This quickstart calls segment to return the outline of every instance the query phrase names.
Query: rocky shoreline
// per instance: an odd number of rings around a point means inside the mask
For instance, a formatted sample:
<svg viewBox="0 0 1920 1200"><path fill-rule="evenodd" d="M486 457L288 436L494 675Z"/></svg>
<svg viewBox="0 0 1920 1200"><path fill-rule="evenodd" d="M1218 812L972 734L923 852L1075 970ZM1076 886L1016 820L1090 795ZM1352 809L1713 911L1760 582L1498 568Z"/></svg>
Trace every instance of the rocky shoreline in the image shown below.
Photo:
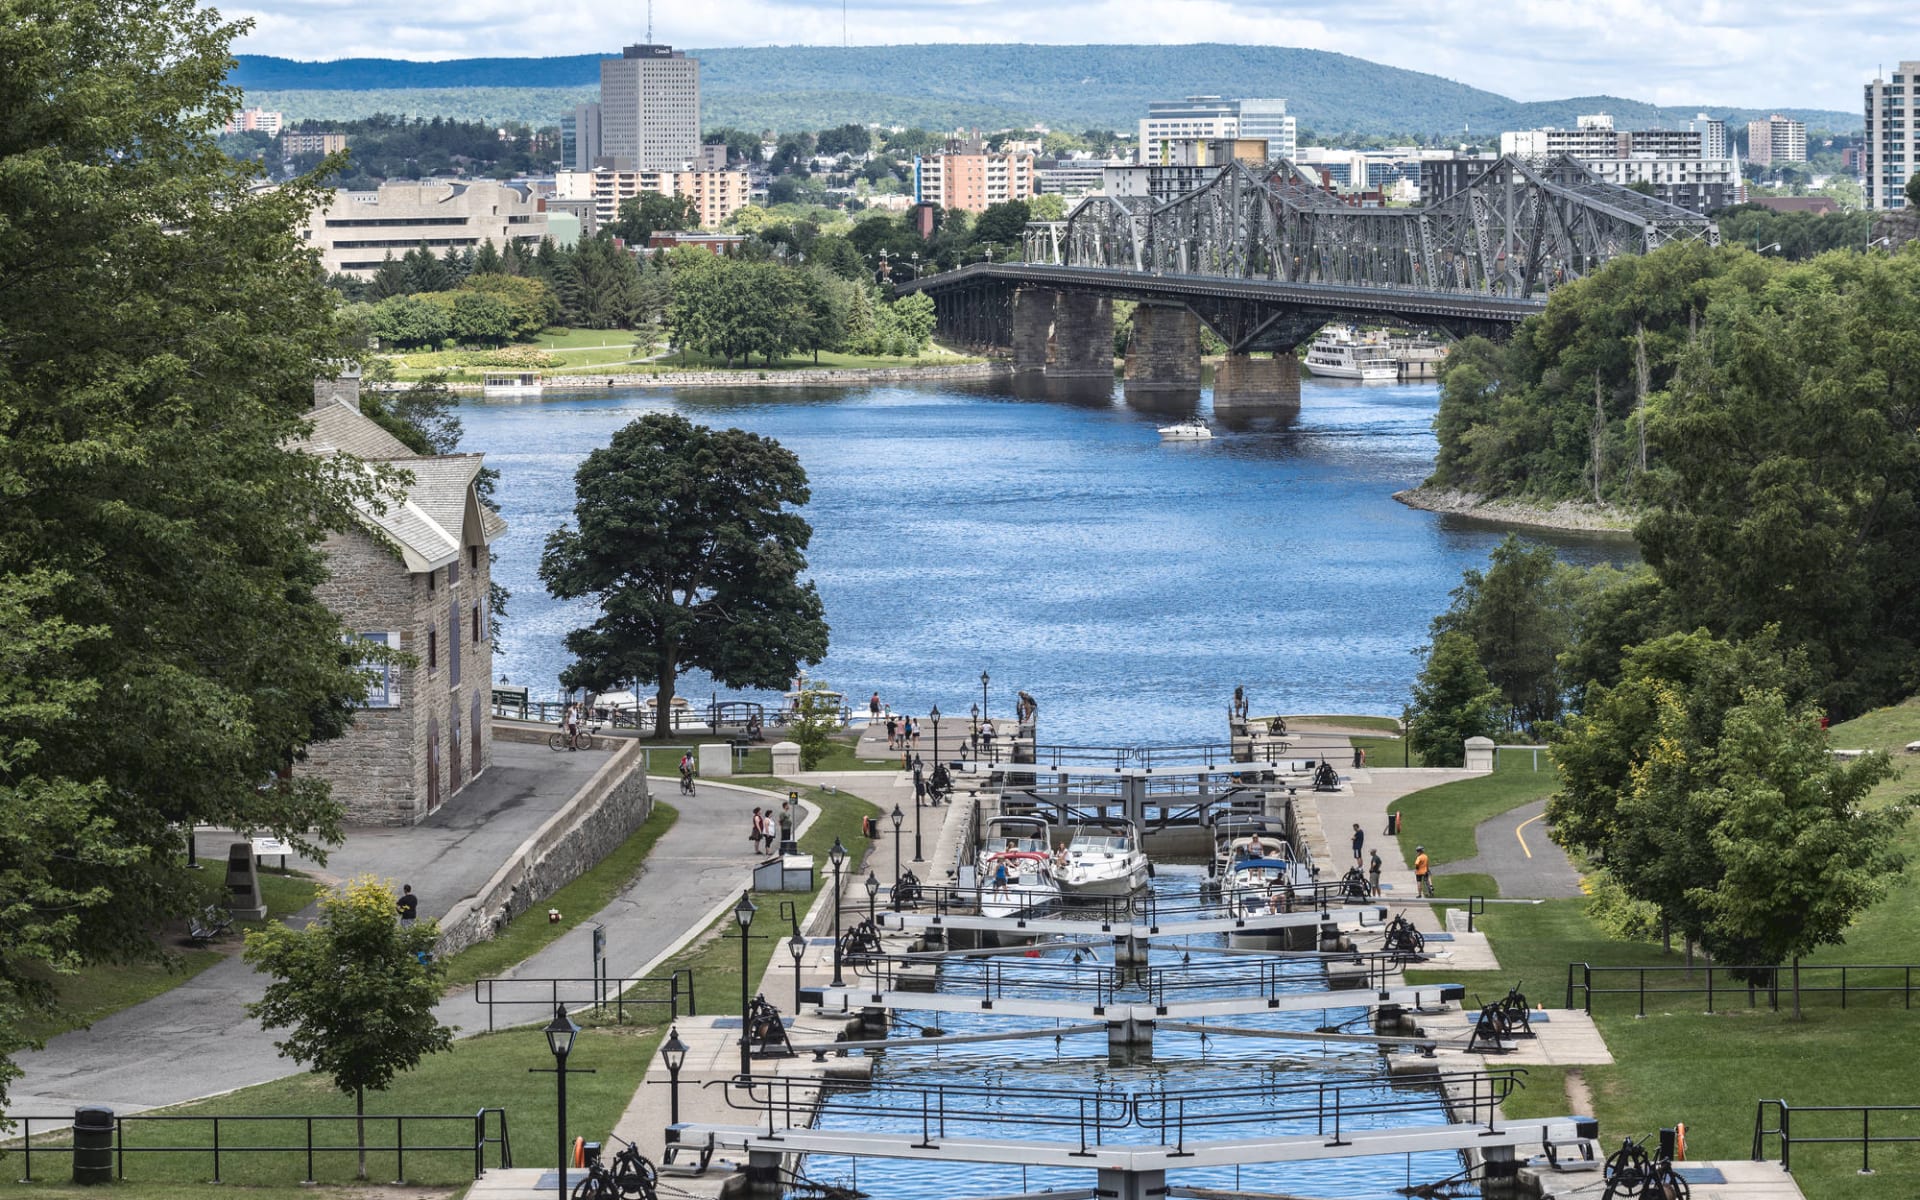
<svg viewBox="0 0 1920 1200"><path fill-rule="evenodd" d="M544 393L606 390L610 388L677 388L726 387L731 388L820 387L941 380L995 379L1010 371L1010 364L1000 359L979 362L919 367L753 369L672 371L597 375L549 375L544 378ZM475 382L448 383L448 389L461 393L480 393L481 385Z"/></svg>
<svg viewBox="0 0 1920 1200"><path fill-rule="evenodd" d="M1630 535L1634 517L1633 511L1610 506L1564 501L1553 504L1489 498L1470 492L1423 486L1395 493L1393 498L1411 508L1513 525L1568 531Z"/></svg>

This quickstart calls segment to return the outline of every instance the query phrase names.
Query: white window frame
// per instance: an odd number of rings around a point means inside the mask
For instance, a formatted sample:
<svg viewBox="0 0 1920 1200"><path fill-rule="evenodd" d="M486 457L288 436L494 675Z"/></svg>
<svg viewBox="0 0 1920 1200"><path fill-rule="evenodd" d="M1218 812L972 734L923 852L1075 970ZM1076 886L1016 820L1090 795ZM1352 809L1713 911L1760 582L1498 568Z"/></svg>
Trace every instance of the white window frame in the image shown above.
<svg viewBox="0 0 1920 1200"><path fill-rule="evenodd" d="M366 661L363 668L371 680L367 697L360 707L376 709L393 709L401 707L401 699L398 693L398 675L394 663ZM353 635L352 640L370 642L397 651L401 646L401 634L397 631L364 631Z"/></svg>

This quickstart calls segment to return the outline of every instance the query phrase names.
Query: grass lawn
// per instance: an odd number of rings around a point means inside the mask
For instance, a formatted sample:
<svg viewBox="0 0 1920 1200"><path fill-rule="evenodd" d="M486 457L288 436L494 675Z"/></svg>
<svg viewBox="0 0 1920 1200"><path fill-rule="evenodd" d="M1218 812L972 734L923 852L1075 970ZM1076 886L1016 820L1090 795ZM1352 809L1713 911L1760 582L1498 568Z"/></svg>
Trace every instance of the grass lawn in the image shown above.
<svg viewBox="0 0 1920 1200"><path fill-rule="evenodd" d="M1396 736L1349 735L1352 746L1365 751L1365 762L1368 767L1419 767L1425 765L1422 755Z"/></svg>
<svg viewBox="0 0 1920 1200"><path fill-rule="evenodd" d="M600 912L633 880L657 842L680 816L677 808L656 798L654 810L644 825L604 859L511 924L498 937L469 947L445 960L451 984L463 987L480 978L492 976L532 956L568 931ZM555 907L563 914L559 922L529 919L535 910Z"/></svg>
<svg viewBox="0 0 1920 1200"><path fill-rule="evenodd" d="M1393 805L1402 814L1403 830L1399 840L1405 860L1411 865L1417 845L1424 845L1434 867L1469 859L1478 854L1474 831L1481 822L1549 794L1557 785L1557 774L1542 755L1541 770L1533 771L1530 757L1519 755L1503 756L1496 771L1486 776L1438 785L1412 794Z"/></svg>
<svg viewBox="0 0 1920 1200"><path fill-rule="evenodd" d="M1594 1113L1608 1143L1685 1121L1691 1159L1745 1158L1749 1155L1758 1100L1781 1098L1796 1106L1914 1103L1911 1013L1900 994L1850 997L1843 1011L1838 996L1804 995L1804 1020L1792 1021L1783 986L1780 1014L1767 1009L1764 991L1757 1007L1706 1014L1704 993L1649 997L1644 1020L1633 995L1594 998L1595 1017L1617 1062L1610 1066L1579 1068L1593 1094ZM1450 979L1488 1000L1518 981L1535 1004L1562 1005L1569 962L1603 965L1680 965L1684 958L1655 944L1612 940L1586 915L1584 900L1555 900L1528 906L1493 906L1479 919L1504 967L1499 973L1416 972L1414 980ZM1913 1196L1920 1173L1920 1145L1872 1147L1873 1176L1860 1176L1858 1146L1801 1144L1794 1149L1794 1176L1810 1200L1877 1200ZM1807 963L1910 962L1920 958L1920 898L1909 881L1854 924L1844 945L1823 950ZM1920 736L1920 704L1908 702L1835 727L1832 744L1841 748L1898 748ZM1566 1111L1564 1068L1529 1068L1529 1088L1508 1104L1509 1116L1522 1118ZM1799 1137L1859 1135L1860 1115L1797 1112L1793 1129ZM1874 1134L1920 1137L1920 1112L1874 1114ZM1899 779L1880 786L1874 802L1893 803L1913 786ZM1459 894L1478 884L1474 877L1440 875L1438 889ZM1907 829L1906 848L1920 860L1920 831ZM1716 1008L1743 997L1719 992ZM1778 1140L1769 1139L1764 1153L1777 1159ZM1683 978L1664 978L1659 986L1684 987Z"/></svg>
<svg viewBox="0 0 1920 1200"><path fill-rule="evenodd" d="M1365 714L1321 714L1317 715L1289 715L1285 718L1290 724L1297 723L1313 724L1346 729L1362 729L1397 735L1399 731L1399 722L1397 718Z"/></svg>
<svg viewBox="0 0 1920 1200"><path fill-rule="evenodd" d="M860 758L854 753L858 738L857 732L837 735L831 739L826 754L814 769L821 771L851 771L855 770L894 771L901 769L901 760L890 753L881 759Z"/></svg>
<svg viewBox="0 0 1920 1200"><path fill-rule="evenodd" d="M979 358L931 349L926 353L914 357L856 354L824 351L819 354L817 364L812 354L790 356L778 359L770 366L761 361L748 364L736 362L732 369L749 376L757 372L821 369L845 369L944 366L983 361ZM704 370L727 369L723 359L688 351L682 351L657 361L659 366L679 370Z"/></svg>

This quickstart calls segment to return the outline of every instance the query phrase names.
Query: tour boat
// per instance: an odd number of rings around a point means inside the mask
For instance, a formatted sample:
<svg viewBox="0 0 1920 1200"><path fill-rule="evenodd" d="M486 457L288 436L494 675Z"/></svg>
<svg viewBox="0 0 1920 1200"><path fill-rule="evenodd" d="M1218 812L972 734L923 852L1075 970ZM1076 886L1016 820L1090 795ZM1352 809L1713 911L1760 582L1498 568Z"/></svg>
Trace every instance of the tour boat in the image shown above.
<svg viewBox="0 0 1920 1200"><path fill-rule="evenodd" d="M1309 347L1303 366L1315 377L1350 379L1365 382L1393 382L1399 378L1399 366L1389 351L1373 342L1361 339L1350 325L1329 325L1323 329Z"/></svg>
<svg viewBox="0 0 1920 1200"><path fill-rule="evenodd" d="M488 373L483 376L482 395L526 395L537 396L543 393L543 378L539 373L522 372L518 373Z"/></svg>
<svg viewBox="0 0 1920 1200"><path fill-rule="evenodd" d="M1191 441L1210 440L1213 436L1210 427L1198 419L1194 419L1159 428L1158 432L1162 439L1172 441Z"/></svg>
<svg viewBox="0 0 1920 1200"><path fill-rule="evenodd" d="M1066 849L1064 862L1055 871L1064 894L1090 896L1129 895L1147 885L1151 872L1147 856L1141 848L1138 831L1132 822L1119 818L1090 819L1075 829Z"/></svg>
<svg viewBox="0 0 1920 1200"><path fill-rule="evenodd" d="M1039 818L1001 816L987 820L978 861L977 879L980 915L991 917L1019 917L1052 909L1060 898L1060 888L1053 874L1054 863L1048 840L1049 826ZM1006 872L1006 884L1001 887L997 882L1002 865Z"/></svg>

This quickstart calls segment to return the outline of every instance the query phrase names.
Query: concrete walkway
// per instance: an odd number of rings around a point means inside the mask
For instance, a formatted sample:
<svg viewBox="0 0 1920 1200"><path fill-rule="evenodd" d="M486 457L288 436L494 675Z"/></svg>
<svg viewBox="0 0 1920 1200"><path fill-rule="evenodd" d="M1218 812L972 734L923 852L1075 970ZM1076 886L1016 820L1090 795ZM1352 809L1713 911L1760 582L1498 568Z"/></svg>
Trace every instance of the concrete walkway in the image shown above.
<svg viewBox="0 0 1920 1200"><path fill-rule="evenodd" d="M1477 857L1464 861L1446 864L1440 869L1448 873L1480 873L1494 876L1503 898L1562 898L1583 896L1579 875L1563 851L1550 837L1544 820L1546 803L1544 798L1486 820L1476 828Z"/></svg>
<svg viewBox="0 0 1920 1200"><path fill-rule="evenodd" d="M52 1038L44 1049L15 1057L24 1074L12 1089L12 1112L51 1116L69 1114L80 1104L104 1104L123 1112L176 1103L285 1076L303 1069L279 1055L273 1043L285 1033L266 1033L245 1013L245 1006L263 996L265 982L237 956L237 937L222 944L235 953L179 986L82 1029ZM422 899L421 913L438 917L481 886L524 839L575 793L610 756L601 752L554 753L543 746L496 741L494 765L422 822L411 827L350 829L323 869L296 858L291 862L330 882L365 873L412 883ZM221 869L232 834L203 830L197 837L198 853L210 871Z"/></svg>

